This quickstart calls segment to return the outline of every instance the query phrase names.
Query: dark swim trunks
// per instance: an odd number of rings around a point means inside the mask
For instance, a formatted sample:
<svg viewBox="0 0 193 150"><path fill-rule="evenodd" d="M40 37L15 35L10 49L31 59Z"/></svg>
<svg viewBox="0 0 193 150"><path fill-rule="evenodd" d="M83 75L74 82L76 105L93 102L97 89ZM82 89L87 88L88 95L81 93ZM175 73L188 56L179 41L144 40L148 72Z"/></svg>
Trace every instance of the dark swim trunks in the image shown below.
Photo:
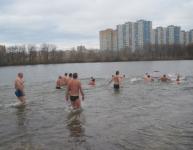
<svg viewBox="0 0 193 150"><path fill-rule="evenodd" d="M114 89L119 89L119 84L114 84Z"/></svg>
<svg viewBox="0 0 193 150"><path fill-rule="evenodd" d="M73 101L77 101L75 100L79 99L79 96L70 96L70 100Z"/></svg>
<svg viewBox="0 0 193 150"><path fill-rule="evenodd" d="M61 87L56 87L56 89L61 89Z"/></svg>
<svg viewBox="0 0 193 150"><path fill-rule="evenodd" d="M17 97L21 97L25 95L24 94L22 91L18 90L17 91L16 89L15 94Z"/></svg>

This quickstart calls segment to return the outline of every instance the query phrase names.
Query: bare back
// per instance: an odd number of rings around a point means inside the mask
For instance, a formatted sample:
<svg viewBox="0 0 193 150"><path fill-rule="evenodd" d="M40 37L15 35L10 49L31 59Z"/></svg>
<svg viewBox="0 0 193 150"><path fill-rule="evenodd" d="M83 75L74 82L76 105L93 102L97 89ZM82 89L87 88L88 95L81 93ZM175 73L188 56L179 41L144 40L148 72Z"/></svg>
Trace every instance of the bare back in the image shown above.
<svg viewBox="0 0 193 150"><path fill-rule="evenodd" d="M68 89L70 96L79 96L79 93L81 89L81 84L79 80L75 79L74 79L70 81L68 85Z"/></svg>

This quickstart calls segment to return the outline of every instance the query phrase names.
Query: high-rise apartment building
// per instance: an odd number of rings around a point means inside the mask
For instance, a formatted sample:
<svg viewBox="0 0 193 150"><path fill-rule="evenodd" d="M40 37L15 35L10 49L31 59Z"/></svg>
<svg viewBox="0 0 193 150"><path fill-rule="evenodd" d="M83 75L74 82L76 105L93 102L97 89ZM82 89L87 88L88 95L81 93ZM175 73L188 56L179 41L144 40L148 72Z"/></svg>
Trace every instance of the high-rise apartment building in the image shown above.
<svg viewBox="0 0 193 150"><path fill-rule="evenodd" d="M117 26L116 30L111 29L107 29L102 31L100 31L100 49L103 50L112 50L116 51L117 50L121 50L125 49L126 50L131 50L129 51L134 52L137 50L142 50L145 48L149 48L145 46L154 45L172 45L176 44L187 45L190 43L193 43L193 30L188 31L190 32L182 31L181 32L181 28L178 26L171 25L167 27L157 27L156 29L152 29L152 21L140 20L139 21L133 22L127 22L123 24L117 25Z"/></svg>
<svg viewBox="0 0 193 150"><path fill-rule="evenodd" d="M185 31L181 31L180 34L180 43L181 45L185 45L186 40L185 42L186 39L185 36Z"/></svg>
<svg viewBox="0 0 193 150"><path fill-rule="evenodd" d="M152 25L151 21L140 20L136 22L128 22L124 24L118 25L117 26L117 38L118 48L119 50L124 49L129 49L133 52L137 49L143 49L145 45L147 45L151 44L151 37Z"/></svg>
<svg viewBox="0 0 193 150"><path fill-rule="evenodd" d="M117 44L118 50L124 49L125 47L126 42L125 39L126 38L125 35L126 37L125 24L120 24L122 25L117 25Z"/></svg>
<svg viewBox="0 0 193 150"><path fill-rule="evenodd" d="M155 45L156 34L156 30L154 29L152 29L151 36L151 45Z"/></svg>
<svg viewBox="0 0 193 150"><path fill-rule="evenodd" d="M112 47L113 51L117 51L118 47L117 49L117 30L113 30L112 35Z"/></svg>
<svg viewBox="0 0 193 150"><path fill-rule="evenodd" d="M126 34L126 39L125 37L126 42L125 47L131 50L131 52L134 52L136 47L136 23L134 22L127 22L126 24L125 22Z"/></svg>
<svg viewBox="0 0 193 150"><path fill-rule="evenodd" d="M185 32L185 45L188 45L190 42L189 32L187 32L189 31Z"/></svg>
<svg viewBox="0 0 193 150"><path fill-rule="evenodd" d="M113 50L114 46L113 48L114 44L113 43L115 39L116 38L112 36L116 36L113 34L115 34L113 29L105 29L107 30L100 31L100 49L103 50Z"/></svg>
<svg viewBox="0 0 193 150"><path fill-rule="evenodd" d="M151 44L152 27L152 23L153 22L144 20L140 20L136 22L137 24L137 47L136 47L139 51L139 49L143 49L144 47L145 46Z"/></svg>
<svg viewBox="0 0 193 150"><path fill-rule="evenodd" d="M176 44L180 44L180 29L181 31L180 27L172 25L171 25L167 27L167 37L166 35L167 39L167 44L170 45Z"/></svg>
<svg viewBox="0 0 193 150"><path fill-rule="evenodd" d="M167 31L166 33L166 28L161 27L157 27L155 30L155 44L158 45L165 45L166 43L166 35Z"/></svg>
<svg viewBox="0 0 193 150"><path fill-rule="evenodd" d="M190 30L189 33L189 43L193 44L193 30Z"/></svg>

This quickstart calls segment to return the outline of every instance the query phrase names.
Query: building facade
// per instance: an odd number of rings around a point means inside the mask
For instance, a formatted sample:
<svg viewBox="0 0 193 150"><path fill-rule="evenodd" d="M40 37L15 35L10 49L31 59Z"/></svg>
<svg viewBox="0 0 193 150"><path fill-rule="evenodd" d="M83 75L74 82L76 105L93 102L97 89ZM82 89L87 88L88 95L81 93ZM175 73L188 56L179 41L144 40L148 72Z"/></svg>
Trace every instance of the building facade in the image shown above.
<svg viewBox="0 0 193 150"><path fill-rule="evenodd" d="M113 50L113 29L105 29L107 30L100 31L100 49L103 50Z"/></svg>
<svg viewBox="0 0 193 150"><path fill-rule="evenodd" d="M167 27L158 27L154 29L152 29L152 22L150 21L143 20L139 20L135 22L127 22L123 24L117 25L116 30L111 29L107 29L102 31L100 31L100 49L103 50L115 50L113 51L120 50L128 50L132 52L135 52L136 50L140 51L148 48L148 46L153 45L176 45L180 44L183 45L187 45L191 43L193 43L193 30L188 31L181 31L181 27L177 26L171 25Z"/></svg>
<svg viewBox="0 0 193 150"><path fill-rule="evenodd" d="M166 35L167 39L167 44L169 45L180 44L180 35L181 31L180 27L172 25L171 25L167 27L167 37Z"/></svg>

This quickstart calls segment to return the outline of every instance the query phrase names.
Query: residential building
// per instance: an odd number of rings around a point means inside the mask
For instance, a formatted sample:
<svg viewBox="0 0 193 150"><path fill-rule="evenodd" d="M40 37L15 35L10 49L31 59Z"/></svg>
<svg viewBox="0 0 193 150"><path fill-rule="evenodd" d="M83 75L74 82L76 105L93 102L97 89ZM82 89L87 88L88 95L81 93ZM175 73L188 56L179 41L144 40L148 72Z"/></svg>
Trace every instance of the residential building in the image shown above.
<svg viewBox="0 0 193 150"><path fill-rule="evenodd" d="M166 35L167 39L167 44L170 45L176 44L180 44L180 29L181 31L180 27L172 25L171 25L167 27L167 37Z"/></svg>
<svg viewBox="0 0 193 150"><path fill-rule="evenodd" d="M113 29L105 29L107 30L100 31L100 49L103 50L113 50L113 31L114 33Z"/></svg>
<svg viewBox="0 0 193 150"><path fill-rule="evenodd" d="M126 27L125 29L125 24L120 24L122 25L117 25L117 44L118 50L120 50L125 48L126 40L124 39L126 39L125 35L126 37L126 30L125 32Z"/></svg>
<svg viewBox="0 0 193 150"><path fill-rule="evenodd" d="M193 30L190 30L189 33L189 41L192 45L193 43Z"/></svg>
<svg viewBox="0 0 193 150"><path fill-rule="evenodd" d="M152 22L150 21L140 20L136 22L137 24L137 49L140 50L138 49L143 49L144 47L145 46L151 44L151 36L152 32L151 34L152 30Z"/></svg>

